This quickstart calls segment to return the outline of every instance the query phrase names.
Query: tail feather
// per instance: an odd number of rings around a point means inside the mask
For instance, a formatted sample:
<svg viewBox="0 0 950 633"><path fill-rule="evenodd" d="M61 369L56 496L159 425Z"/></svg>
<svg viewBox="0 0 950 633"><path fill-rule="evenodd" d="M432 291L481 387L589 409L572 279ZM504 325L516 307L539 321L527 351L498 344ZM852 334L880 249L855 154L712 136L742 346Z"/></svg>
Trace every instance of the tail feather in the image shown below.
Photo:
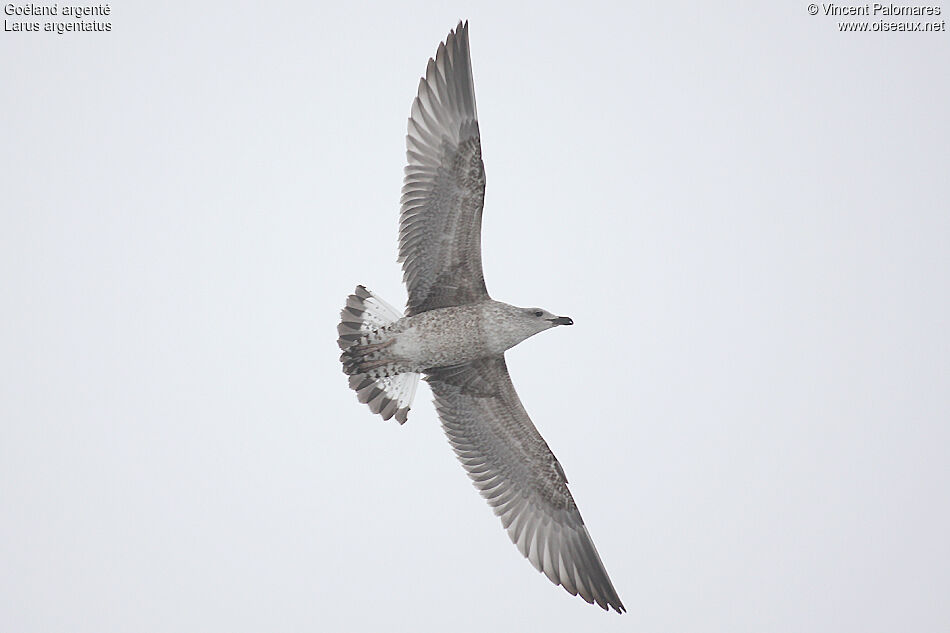
<svg viewBox="0 0 950 633"><path fill-rule="evenodd" d="M387 303L360 285L347 299L346 305L341 312L341 321L338 327L338 343L343 352L340 358L345 373L350 376L349 381L350 387L356 391L359 401L368 405L373 413L379 414L386 420L394 417L401 424L406 422L420 376L413 372L400 372L398 366L386 359L385 349L393 340L387 336L389 326L400 319L402 315Z"/></svg>
<svg viewBox="0 0 950 633"><path fill-rule="evenodd" d="M341 321L338 327L339 338L338 343L341 349L346 349L365 336L398 320L402 316L397 310L387 303L374 295L363 286L359 284L352 295L348 296L346 305L341 312Z"/></svg>

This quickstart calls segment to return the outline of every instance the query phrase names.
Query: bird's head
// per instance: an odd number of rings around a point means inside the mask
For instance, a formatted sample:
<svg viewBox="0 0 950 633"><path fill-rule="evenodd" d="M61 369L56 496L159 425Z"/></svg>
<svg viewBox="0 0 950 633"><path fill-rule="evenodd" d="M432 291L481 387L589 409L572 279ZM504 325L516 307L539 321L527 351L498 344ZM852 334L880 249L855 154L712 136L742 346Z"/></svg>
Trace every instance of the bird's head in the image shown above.
<svg viewBox="0 0 950 633"><path fill-rule="evenodd" d="M573 325L573 321L570 317L562 316L558 316L542 308L534 307L530 308L517 308L517 315L520 321L530 330L534 333L536 333L562 325Z"/></svg>
<svg viewBox="0 0 950 633"><path fill-rule="evenodd" d="M558 316L542 308L523 308L499 302L493 302L491 309L495 315L489 318L495 323L486 333L490 338L490 347L494 350L501 351L509 349L522 341L543 331L562 325L573 325L572 319L564 316Z"/></svg>

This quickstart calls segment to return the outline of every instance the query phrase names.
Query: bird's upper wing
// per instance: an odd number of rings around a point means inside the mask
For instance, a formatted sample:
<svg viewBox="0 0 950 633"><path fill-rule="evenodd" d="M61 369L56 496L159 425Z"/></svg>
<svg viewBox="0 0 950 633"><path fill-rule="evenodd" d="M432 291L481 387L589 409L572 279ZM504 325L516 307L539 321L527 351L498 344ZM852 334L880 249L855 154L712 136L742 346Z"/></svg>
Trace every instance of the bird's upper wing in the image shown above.
<svg viewBox="0 0 950 633"><path fill-rule="evenodd" d="M559 463L529 418L513 386L503 356L428 371L427 379L435 396L435 404L448 438L469 476L500 518L510 537L524 556L553 582L591 603L620 612L625 610L609 578L567 486L567 480Z"/></svg>
<svg viewBox="0 0 950 633"><path fill-rule="evenodd" d="M403 263L404 278L408 291L407 316L438 308L468 304L489 298L482 273L480 234L485 184L471 66L467 23L460 24L438 48L435 58L429 60L425 77L421 79L408 124L407 145L407 164L402 192L399 243L399 261Z"/></svg>

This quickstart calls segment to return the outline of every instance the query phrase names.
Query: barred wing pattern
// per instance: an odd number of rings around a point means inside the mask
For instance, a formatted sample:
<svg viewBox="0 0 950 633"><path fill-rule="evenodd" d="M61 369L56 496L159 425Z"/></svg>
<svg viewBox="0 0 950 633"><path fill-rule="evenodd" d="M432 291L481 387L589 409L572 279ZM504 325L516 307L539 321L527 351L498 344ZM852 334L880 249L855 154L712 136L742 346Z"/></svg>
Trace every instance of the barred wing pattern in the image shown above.
<svg viewBox="0 0 950 633"><path fill-rule="evenodd" d="M476 486L500 518L511 539L536 568L573 595L580 595L585 601L623 613L625 609L610 580L567 486L567 480L559 463L529 418L513 386L503 356L429 371L426 378L434 394L436 407L446 433L459 459Z"/></svg>
<svg viewBox="0 0 950 633"><path fill-rule="evenodd" d="M438 48L435 58L429 60L425 77L421 79L408 124L407 145L407 164L401 202L399 255L409 296L406 314L411 315L438 308L462 305L489 298L482 273L480 233L485 184L470 57L467 22L458 26Z"/></svg>

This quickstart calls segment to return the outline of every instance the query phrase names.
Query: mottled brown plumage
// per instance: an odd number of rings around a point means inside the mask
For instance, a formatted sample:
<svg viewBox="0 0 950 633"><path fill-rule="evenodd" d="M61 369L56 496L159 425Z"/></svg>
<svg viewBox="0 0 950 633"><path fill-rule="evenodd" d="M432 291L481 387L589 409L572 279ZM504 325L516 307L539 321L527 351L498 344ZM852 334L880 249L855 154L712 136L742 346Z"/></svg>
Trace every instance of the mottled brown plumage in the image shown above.
<svg viewBox="0 0 950 633"><path fill-rule="evenodd" d="M404 317L361 286L348 299L339 329L342 364L361 402L367 403L373 412L405 422L419 374L424 374L434 394L436 408L453 449L478 490L486 498L520 552L552 581L589 602L622 613L625 609L610 580L568 488L564 470L531 421L511 383L503 352L532 335L573 321L538 308L520 308L490 299L482 273L480 234L485 185L466 24L459 25L439 47L419 85L408 126L406 172L399 232L399 255L409 296Z"/></svg>

